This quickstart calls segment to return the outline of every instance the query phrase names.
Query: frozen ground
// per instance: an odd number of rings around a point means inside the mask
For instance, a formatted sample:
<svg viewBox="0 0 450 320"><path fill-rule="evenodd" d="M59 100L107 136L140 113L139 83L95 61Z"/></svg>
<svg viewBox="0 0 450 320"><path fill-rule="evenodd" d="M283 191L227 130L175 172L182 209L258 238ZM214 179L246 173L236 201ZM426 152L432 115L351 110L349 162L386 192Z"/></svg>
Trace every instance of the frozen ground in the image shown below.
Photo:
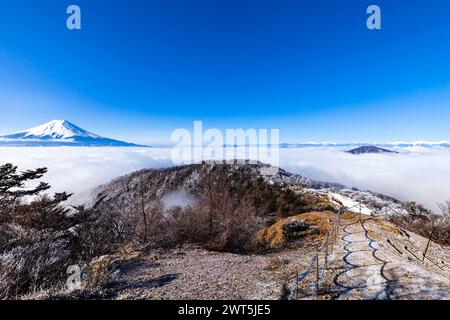
<svg viewBox="0 0 450 320"><path fill-rule="evenodd" d="M338 237L333 256L330 260L330 267L324 277L322 285L327 288L326 295L336 299L364 299L368 300L381 299L414 299L440 299L449 300L449 274L447 253L448 249L433 243L427 255L432 260L426 260L422 263L422 253L428 240L412 233L401 234L399 230L379 220L366 217L360 220L358 216L346 214L341 219Z"/></svg>
<svg viewBox="0 0 450 320"><path fill-rule="evenodd" d="M280 166L284 169L313 179L341 183L348 186L380 192L405 201L415 201L423 203L432 209L436 209L436 203L450 200L450 149L440 148L398 148L399 154L376 154L354 155L346 153L341 149L333 147L317 147L315 148L293 148L280 150ZM0 147L0 163L11 162L20 166L20 169L29 169L45 165L50 170L45 180L53 186L55 191L67 191L76 193L76 198L80 200L85 198L88 190L113 178L141 168L159 168L173 165L170 148L86 148L68 147L46 148L22 148Z"/></svg>
<svg viewBox="0 0 450 320"><path fill-rule="evenodd" d="M406 232L381 219L346 212L341 214L336 239L333 246L329 246L328 266L324 269L325 251L321 251L320 266L319 293L315 295L316 275L315 267L298 285L298 294L295 294L296 283L291 277L306 270L324 239L324 231L329 229L335 216L332 212L312 212L306 220L323 232L318 234L314 232L288 244L284 249L262 254L242 255L223 252L211 252L196 246L187 245L171 249L154 249L143 252L130 249L112 256L102 256L93 265L109 266L111 273L103 290L91 292L94 299L100 296L107 299L147 300L198 299L230 299L273 300L288 297L302 299L348 299L352 300L397 299L410 300L449 299L449 249L432 242L422 263L422 253L428 240L413 233ZM50 299L45 296L34 296L33 299ZM61 292L63 298L71 293Z"/></svg>

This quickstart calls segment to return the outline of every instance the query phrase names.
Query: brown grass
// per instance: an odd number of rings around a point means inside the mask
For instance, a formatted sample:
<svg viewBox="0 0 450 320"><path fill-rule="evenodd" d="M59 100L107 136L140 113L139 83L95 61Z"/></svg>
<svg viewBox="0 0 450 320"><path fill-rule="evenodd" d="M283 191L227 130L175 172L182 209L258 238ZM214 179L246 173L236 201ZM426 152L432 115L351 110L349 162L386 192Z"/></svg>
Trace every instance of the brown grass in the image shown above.
<svg viewBox="0 0 450 320"><path fill-rule="evenodd" d="M402 231L397 227L391 223L385 220L375 219L372 220L372 222L380 228L383 233L387 233L394 234L399 236L403 236L404 234L404 232Z"/></svg>
<svg viewBox="0 0 450 320"><path fill-rule="evenodd" d="M316 232L307 234L308 241L318 237L323 237L327 231L331 229L335 214L329 211L324 212L312 212L299 215L280 220L271 226L260 231L256 236L256 241L268 249L274 249L285 245L287 241L285 234L283 230L283 226L288 223L294 221L300 221L307 222L311 226L315 227Z"/></svg>

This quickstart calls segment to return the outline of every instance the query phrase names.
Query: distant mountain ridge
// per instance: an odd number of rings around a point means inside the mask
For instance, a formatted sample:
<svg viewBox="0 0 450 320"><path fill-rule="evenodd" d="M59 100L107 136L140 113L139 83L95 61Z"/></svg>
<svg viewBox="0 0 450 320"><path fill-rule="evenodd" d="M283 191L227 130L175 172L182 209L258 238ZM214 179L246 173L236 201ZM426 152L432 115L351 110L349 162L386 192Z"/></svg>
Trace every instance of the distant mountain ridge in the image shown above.
<svg viewBox="0 0 450 320"><path fill-rule="evenodd" d="M427 148L438 147L450 148L450 141L418 141L408 142L401 141L397 142L376 142L370 143L364 142L346 143L324 142L316 142L294 143L281 143L279 148L295 148L318 147L359 147L368 146L368 145L382 148L405 147L423 147Z"/></svg>
<svg viewBox="0 0 450 320"><path fill-rule="evenodd" d="M49 122L23 131L8 135L0 136L0 146L17 146L28 147L51 146L90 146L105 147L109 146L124 147L149 147L146 146L103 137L85 130L74 124L66 120L53 120ZM370 145L376 147L385 148L421 147L430 148L437 147L446 148L450 148L450 141L423 141L405 142L401 141L399 142L351 143L319 142L291 143L281 143L277 145L281 148L300 148L323 147L361 147ZM169 143L161 145L162 148L168 147L169 148L175 146Z"/></svg>
<svg viewBox="0 0 450 320"><path fill-rule="evenodd" d="M140 146L140 145L103 137L85 130L66 120L53 120L49 122L23 131L21 131L10 135L0 136L0 146L24 146L28 147L49 146L82 146L105 147L109 146L114 147L121 147Z"/></svg>
<svg viewBox="0 0 450 320"><path fill-rule="evenodd" d="M362 146L357 148L355 148L347 151L345 152L357 155L361 154L378 153L397 153L399 152L388 150L386 149L373 146Z"/></svg>

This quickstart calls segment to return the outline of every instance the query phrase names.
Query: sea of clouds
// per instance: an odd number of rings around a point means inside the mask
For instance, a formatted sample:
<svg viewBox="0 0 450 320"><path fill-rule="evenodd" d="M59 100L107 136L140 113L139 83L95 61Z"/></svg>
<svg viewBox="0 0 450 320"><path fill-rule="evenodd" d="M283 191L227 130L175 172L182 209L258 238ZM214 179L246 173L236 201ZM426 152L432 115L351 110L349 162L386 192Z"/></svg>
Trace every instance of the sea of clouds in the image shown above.
<svg viewBox="0 0 450 320"><path fill-rule="evenodd" d="M339 183L352 187L380 192L397 198L404 201L417 201L435 210L438 203L450 200L450 149L440 148L398 148L399 154L370 154L356 155L345 153L343 149L332 147L314 147L310 148L280 149L280 166L286 170L312 179ZM45 166L50 170L43 180L51 184L55 192L65 191L74 193L73 202L85 202L91 189L116 177L144 168L162 168L174 165L171 161L171 148L81 148L74 147L24 148L0 147L0 163L14 163L22 170Z"/></svg>

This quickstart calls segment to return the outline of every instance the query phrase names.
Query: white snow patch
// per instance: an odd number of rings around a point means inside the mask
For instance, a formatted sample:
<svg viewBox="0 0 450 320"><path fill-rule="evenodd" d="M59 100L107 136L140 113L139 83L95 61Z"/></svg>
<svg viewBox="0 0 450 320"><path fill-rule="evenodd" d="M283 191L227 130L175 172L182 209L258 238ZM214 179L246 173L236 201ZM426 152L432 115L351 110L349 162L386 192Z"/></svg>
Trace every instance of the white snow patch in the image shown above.
<svg viewBox="0 0 450 320"><path fill-rule="evenodd" d="M335 202L336 204L336 200L341 203L344 206L350 211L356 213L360 213L365 215L369 215L369 216L373 214L372 210L371 210L363 204L359 203L348 197L337 193L329 192L328 195L330 196L330 200Z"/></svg>
<svg viewBox="0 0 450 320"><path fill-rule="evenodd" d="M16 133L21 135L25 138L30 137L46 137L54 139L65 139L72 138L76 136L80 137L99 138L101 137L82 129L66 120L54 120L47 123Z"/></svg>

